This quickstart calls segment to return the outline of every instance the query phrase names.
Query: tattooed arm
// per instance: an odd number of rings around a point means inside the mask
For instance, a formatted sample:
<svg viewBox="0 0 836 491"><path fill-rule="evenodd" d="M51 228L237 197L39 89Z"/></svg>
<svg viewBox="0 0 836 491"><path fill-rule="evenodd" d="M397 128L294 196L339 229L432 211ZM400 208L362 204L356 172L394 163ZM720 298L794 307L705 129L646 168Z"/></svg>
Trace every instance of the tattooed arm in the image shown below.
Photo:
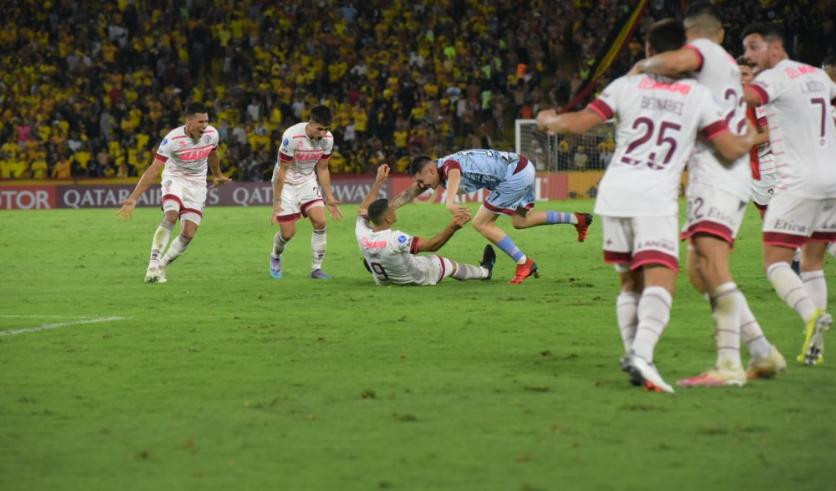
<svg viewBox="0 0 836 491"><path fill-rule="evenodd" d="M396 197L390 201L390 206L395 209L396 209L414 200L419 195L424 192L427 188L414 181L409 187Z"/></svg>

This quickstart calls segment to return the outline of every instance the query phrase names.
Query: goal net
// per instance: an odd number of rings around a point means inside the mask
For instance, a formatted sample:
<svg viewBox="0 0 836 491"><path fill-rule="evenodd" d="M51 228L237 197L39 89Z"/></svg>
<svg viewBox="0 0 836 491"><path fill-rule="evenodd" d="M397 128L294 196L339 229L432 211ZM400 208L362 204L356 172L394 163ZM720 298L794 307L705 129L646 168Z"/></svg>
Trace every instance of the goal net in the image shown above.
<svg viewBox="0 0 836 491"><path fill-rule="evenodd" d="M515 124L515 152L525 156L534 163L537 170L552 172L561 171L602 170L607 166L615 147L614 132L614 127L612 122L600 125L581 135L549 135L536 129L536 121L532 119L516 119Z"/></svg>

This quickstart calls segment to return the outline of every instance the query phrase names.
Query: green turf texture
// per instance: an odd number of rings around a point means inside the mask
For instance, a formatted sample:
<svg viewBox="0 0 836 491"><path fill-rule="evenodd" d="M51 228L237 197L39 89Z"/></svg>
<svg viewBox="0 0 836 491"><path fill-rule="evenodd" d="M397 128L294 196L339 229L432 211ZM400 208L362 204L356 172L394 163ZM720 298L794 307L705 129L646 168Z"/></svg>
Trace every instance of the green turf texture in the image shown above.
<svg viewBox="0 0 836 491"><path fill-rule="evenodd" d="M0 212L2 276L0 291L0 331L106 316L122 316L122 320L0 337L0 490L74 489L525 490L770 489L836 489L836 383L836 354L816 368L799 367L794 361L802 341L800 320L774 293L762 272L758 214L750 208L732 258L735 276L766 331L790 362L790 371L773 381L756 381L743 388L678 390L676 395L657 394L631 387L617 365L621 347L614 311L617 274L601 261L601 224L596 221L586 243L576 243L574 229L566 225L513 231L506 217L499 222L539 265L543 277L510 287L513 263L500 252L492 282L444 280L438 287L376 287L362 266L354 235L354 206L344 206L345 220L329 223L325 270L336 277L328 282L310 280L310 223L302 222L284 257L285 277L277 282L268 276L268 257L273 233L267 208L210 208L190 249L168 269L168 284L143 284L151 235L162 217L157 209L139 209L130 223L117 222L113 210ZM681 276L668 329L657 348L657 364L668 383L695 374L713 363L712 322L707 304ZM400 210L398 228L425 237L442 228L449 216L441 205L411 205ZM442 251L459 261L478 262L485 241L468 225ZM538 203L538 209L591 210L592 201ZM832 293L836 267L826 266Z"/></svg>

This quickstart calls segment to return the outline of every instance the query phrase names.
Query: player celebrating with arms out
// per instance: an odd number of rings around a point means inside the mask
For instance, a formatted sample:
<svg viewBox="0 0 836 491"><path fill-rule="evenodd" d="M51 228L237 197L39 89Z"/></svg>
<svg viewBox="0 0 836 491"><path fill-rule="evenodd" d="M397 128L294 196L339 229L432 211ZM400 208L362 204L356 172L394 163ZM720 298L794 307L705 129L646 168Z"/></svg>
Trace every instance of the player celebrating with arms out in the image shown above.
<svg viewBox="0 0 836 491"><path fill-rule="evenodd" d="M653 364L654 349L669 320L678 265L678 197L681 174L699 133L712 144L726 160L731 161L747 154L754 135L737 136L729 131L723 113L707 88L690 79L676 80L660 76L635 74L618 78L605 88L598 99L581 111L557 115L554 110L539 112L537 119L539 129L553 132L579 134L612 118L617 117L616 141L617 147L600 184L594 211L602 217L605 262L616 264L622 288L616 300L617 318L626 354L621 366L630 376L632 383L657 391L673 392L672 387L665 382ZM654 24L649 31L645 48L647 56L679 49L685 42L684 28L679 21L668 19Z"/></svg>
<svg viewBox="0 0 836 491"><path fill-rule="evenodd" d="M330 279L322 270L326 245L326 221L323 205L323 193L331 216L338 221L342 214L332 193L328 163L333 147L333 136L329 130L333 115L328 107L320 105L312 108L309 121L290 126L284 133L272 179L274 194L274 203L271 216L271 223L279 225L280 230L275 234L270 258L269 269L272 277L278 279L282 277L281 255L287 244L296 233L296 221L303 216L309 217L312 225L311 245L313 257L310 278L315 279Z"/></svg>
<svg viewBox="0 0 836 491"><path fill-rule="evenodd" d="M364 258L364 263L378 285L434 285L449 276L459 280L479 279L490 280L496 257L493 249L489 244L485 247L482 260L479 266L460 263L444 257L432 255L418 256L418 252L433 252L438 250L470 219L469 212L456 213L449 225L435 236L429 239L412 236L391 228L396 221L396 208L401 205L384 199L377 199L380 190L387 180L390 168L386 165L382 165L378 168L375 182L359 208L356 226L356 237Z"/></svg>
<svg viewBox="0 0 836 491"><path fill-rule="evenodd" d="M473 227L486 238L499 247L516 262L516 273L509 283L518 285L530 276L539 276L537 265L521 251L510 237L495 223L500 214L510 215L514 228L520 229L543 225L571 224L576 227L579 242L584 240L593 216L586 213L570 213L555 211L532 211L534 204L535 167L525 157L514 153L484 149L473 149L459 152L434 160L424 155L414 158L409 169L415 178L414 184L395 200L400 204L409 201L428 188L436 189L439 185L446 188L446 207L454 214L466 208L455 204L456 195L488 188L491 192L477 212L473 220Z"/></svg>
<svg viewBox="0 0 836 491"><path fill-rule="evenodd" d="M166 281L165 268L184 252L196 233L202 218L206 197L207 163L212 171L213 186L221 186L230 179L222 174L217 150L219 139L217 130L209 124L208 110L202 103L189 103L185 111L185 124L169 132L158 147L154 161L143 174L130 196L124 201L117 215L124 219L130 218L139 198L152 184L162 169L162 206L165 217L153 235L149 264L144 280L150 283ZM180 234L169 244L170 233L178 219L182 220ZM160 257L164 250L166 255Z"/></svg>

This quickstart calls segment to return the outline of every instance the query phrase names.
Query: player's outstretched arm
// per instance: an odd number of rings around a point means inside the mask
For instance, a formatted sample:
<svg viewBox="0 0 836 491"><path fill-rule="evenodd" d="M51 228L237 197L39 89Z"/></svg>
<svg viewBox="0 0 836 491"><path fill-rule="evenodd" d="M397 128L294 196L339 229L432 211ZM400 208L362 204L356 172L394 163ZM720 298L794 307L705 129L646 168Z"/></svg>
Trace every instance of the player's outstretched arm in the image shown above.
<svg viewBox="0 0 836 491"><path fill-rule="evenodd" d="M702 58L699 52L695 48L689 47L684 47L677 50L660 53L645 59L638 61L629 74L651 73L669 77L675 77L692 72L700 70L702 63Z"/></svg>
<svg viewBox="0 0 836 491"><path fill-rule="evenodd" d="M455 202L460 186L462 171L456 168L452 168L447 173L447 179L445 188L447 193L445 205L450 212L455 215L462 214L469 215L469 209L463 206L455 204Z"/></svg>
<svg viewBox="0 0 836 491"><path fill-rule="evenodd" d="M415 182L413 182L409 187L402 192L396 197L390 201L390 206L396 209L413 201L418 196L428 189Z"/></svg>
<svg viewBox="0 0 836 491"><path fill-rule="evenodd" d="M390 169L388 165L385 164L378 166L376 178L371 188L365 197L358 210L358 215L363 216L367 214L368 207L376 200L382 187L387 181Z"/></svg>
<svg viewBox="0 0 836 491"><path fill-rule="evenodd" d="M122 205L117 212L117 217L124 220L131 218L134 209L138 199L157 179L164 165L164 162L155 158L154 162L148 167L141 177L131 194L120 204Z"/></svg>
<svg viewBox="0 0 836 491"><path fill-rule="evenodd" d="M538 130L551 133L557 133L582 134L605 121L602 116L592 110L586 108L580 111L559 114L553 109L544 110L539 112L537 116L537 126Z"/></svg>
<svg viewBox="0 0 836 491"><path fill-rule="evenodd" d="M342 219L342 213L338 206L339 201L333 196L330 179L330 171L328 165L328 160L320 159L316 166L316 170L318 181L325 197L325 203L332 217L336 220Z"/></svg>
<svg viewBox="0 0 836 491"><path fill-rule="evenodd" d="M220 161L218 152L217 148L210 153L208 157L208 161L212 174L212 187L219 187L230 180L230 178L222 174L220 167Z"/></svg>
<svg viewBox="0 0 836 491"><path fill-rule="evenodd" d="M743 135L736 135L729 131L723 131L712 138L709 141L718 151L726 161L723 165L732 166L735 160L747 154L753 145L757 135L757 131L750 121L748 123L747 133Z"/></svg>
<svg viewBox="0 0 836 491"><path fill-rule="evenodd" d="M453 217L450 223L440 232L435 236L429 239L419 238L416 248L418 252L433 252L438 250L454 235L456 231L462 228L470 219L469 213L456 213Z"/></svg>

